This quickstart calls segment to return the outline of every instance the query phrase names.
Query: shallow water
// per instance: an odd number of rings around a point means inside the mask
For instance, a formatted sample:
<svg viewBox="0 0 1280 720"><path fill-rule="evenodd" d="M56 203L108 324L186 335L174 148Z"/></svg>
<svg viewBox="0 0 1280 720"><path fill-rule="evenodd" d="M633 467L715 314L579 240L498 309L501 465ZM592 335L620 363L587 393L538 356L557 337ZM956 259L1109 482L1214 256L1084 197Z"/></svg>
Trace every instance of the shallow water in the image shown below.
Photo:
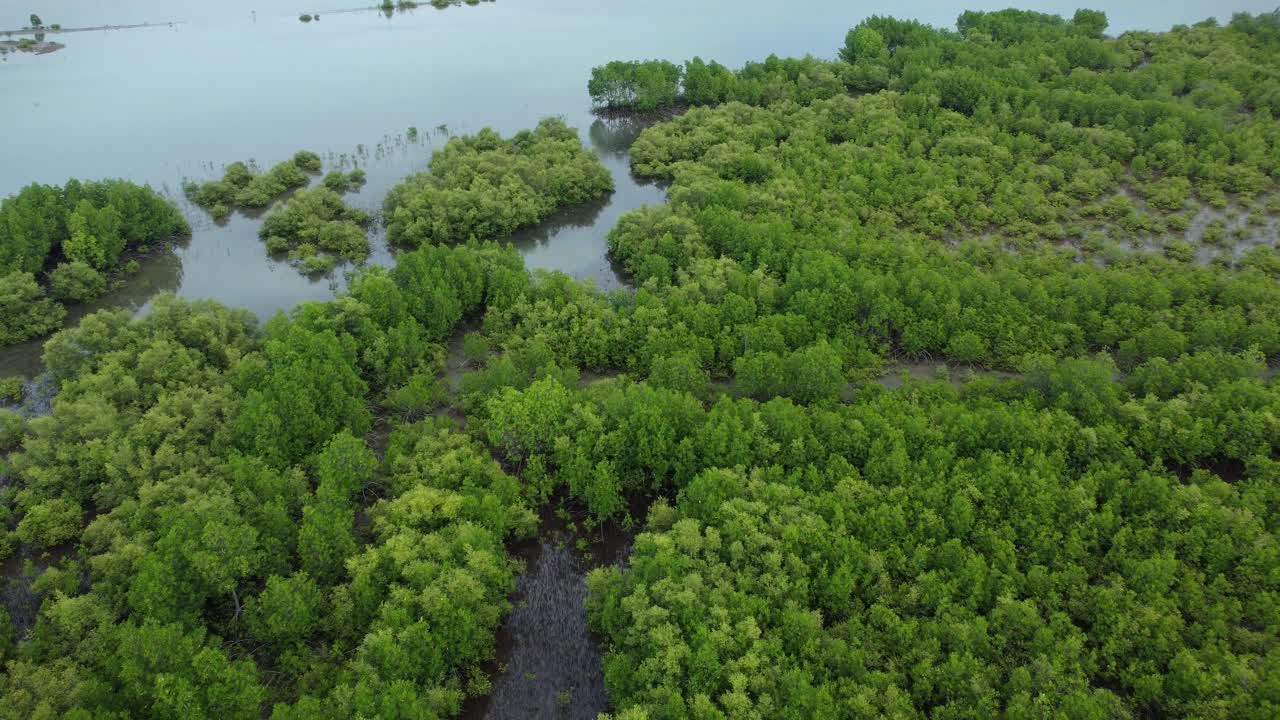
<svg viewBox="0 0 1280 720"><path fill-rule="evenodd" d="M0 63L0 197L32 182L61 183L70 178L122 177L153 185L180 200L194 227L190 241L143 261L141 271L96 304L71 310L69 323L102 306L142 312L161 289L247 308L264 318L304 301L327 299L344 287L343 268L325 277L307 277L266 253L257 235L259 218L239 213L220 224L179 198L182 180L215 178L228 162L253 159L264 169L303 148L320 153L330 167L364 167L369 183L348 198L354 206L377 212L388 188L409 173L425 170L431 153L453 135L489 126L507 135L550 115L563 115L610 168L618 190L604 202L566 210L538 227L511 237L531 267L562 270L606 289L622 283L607 256L606 234L625 210L664 201L663 190L630 177L627 150L640 127L630 122L597 122L584 89L591 67L610 60L660 57L680 61L698 56L736 66L771 54L833 56L850 27L869 14L894 15L950 27L961 10L1004 8L1009 0L851 3L823 0L748 4L738 0L669 0L609 5L583 0L506 0L438 11L426 6L407 13L343 12L322 0L132 0L127 3L63 0L43 12L45 22L73 26L175 22L174 26L67 34L65 50L42 56L10 53ZM495 677L492 694L467 705L465 718L591 718L608 707L597 651L585 624L583 577L591 566L622 561L627 543L614 539L593 546L590 560L575 551L565 528L549 521L543 538L520 548L529 568L518 584L517 604L499 633L499 660L507 670ZM1108 11L1112 30L1163 29L1214 13L1225 20L1233 11L1270 11L1275 0L1243 0L1209 8L1198 0L1084 3ZM41 341L0 350L0 375L38 373ZM0 1L0 28L21 26L31 9ZM1035 9L1071 15L1078 1L1030 3ZM389 264L393 255L375 232L371 262ZM299 23L300 12L320 13L319 22ZM920 367L907 373L932 377L932 368Z"/></svg>
<svg viewBox="0 0 1280 720"><path fill-rule="evenodd" d="M538 540L521 545L516 552L527 563L512 599L514 607L501 626L497 638L497 658L492 669L492 690L488 696L468 701L459 717L465 720L527 720L549 718L569 720L594 720L599 713L610 710L601 664L601 654L587 625L585 575L594 568L625 563L632 536L611 525L590 535L592 541L578 550L574 534L561 519L548 509L542 513L542 531Z"/></svg>
<svg viewBox="0 0 1280 720"><path fill-rule="evenodd" d="M129 3L65 0L43 12L44 23L75 27L159 23L158 27L60 34L67 49L48 55L8 54L0 65L0 137L0 197L33 182L60 183L69 178L126 177L180 196L181 180L215 178L230 161L253 159L264 169L304 147L322 154L328 167L357 165L367 170L369 182L350 202L376 212L389 186L425 166L450 133L474 132L487 125L508 134L561 114L606 161L618 189L604 204L568 210L542 226L512 237L531 267L559 269L608 289L622 283L607 256L606 233L626 209L663 202L663 190L631 179L626 150L639 127L595 122L585 88L591 67L609 60L658 57L682 60L698 55L734 66L771 54L834 56L848 28L870 14L892 14L950 27L961 10L1002 8L1008 2L846 3L828 0L755 4L747 12L740 0L602 5L584 0L510 0L437 10L427 6L387 17L377 11L337 12L350 4L289 0L133 0ZM145 311L146 299L161 289L249 308L263 318L303 301L323 299L342 289L344 268L322 277L303 277L285 262L269 258L256 234L259 220L238 214L222 225L183 202L194 227L193 237L169 259L154 259L125 291L72 313L71 323L88 309L111 306ZM1124 3L1092 2L1109 13L1111 30L1156 29L1200 19L1209 10L1194 0ZM39 343L0 350L0 375L37 372ZM30 9L0 2L0 28L23 26ZM1271 10L1271 0L1240 0L1217 12ZM1076 2L1033 3L1037 9L1071 15ZM393 256L376 236L371 262L387 263ZM319 22L299 23L300 12L319 13Z"/></svg>

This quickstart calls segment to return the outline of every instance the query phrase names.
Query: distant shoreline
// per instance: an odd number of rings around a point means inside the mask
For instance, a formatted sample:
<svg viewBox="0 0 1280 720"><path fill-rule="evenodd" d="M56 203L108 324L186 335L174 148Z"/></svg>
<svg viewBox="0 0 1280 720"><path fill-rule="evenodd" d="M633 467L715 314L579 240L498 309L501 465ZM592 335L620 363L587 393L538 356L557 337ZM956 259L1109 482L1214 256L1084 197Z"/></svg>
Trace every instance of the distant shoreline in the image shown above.
<svg viewBox="0 0 1280 720"><path fill-rule="evenodd" d="M0 41L0 48L4 48L7 52L25 52L37 55L42 55L51 53L66 48L62 43L45 41L36 43L28 47L21 46L17 41L8 40Z"/></svg>
<svg viewBox="0 0 1280 720"><path fill-rule="evenodd" d="M122 25L105 25L75 28L60 28L56 30L47 27L43 28L27 28L8 30L0 30L0 35L11 37L16 35L64 34L68 33L113 30L121 30L152 27L171 27L181 23L175 22L162 22L160 23L146 23Z"/></svg>

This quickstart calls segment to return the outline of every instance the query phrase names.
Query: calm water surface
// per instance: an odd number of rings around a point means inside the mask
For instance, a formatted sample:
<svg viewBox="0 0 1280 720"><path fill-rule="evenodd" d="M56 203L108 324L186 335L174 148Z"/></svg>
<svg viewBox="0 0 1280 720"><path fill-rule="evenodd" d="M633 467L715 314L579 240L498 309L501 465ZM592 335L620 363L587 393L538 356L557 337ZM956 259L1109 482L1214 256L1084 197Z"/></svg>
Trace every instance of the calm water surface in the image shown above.
<svg viewBox="0 0 1280 720"><path fill-rule="evenodd" d="M626 149L637 128L606 125L593 117L584 87L591 67L615 58L715 58L732 66L770 54L833 56L848 28L870 14L895 14L949 27L962 9L994 9L1008 3L959 1L850 3L822 0L770 3L716 0L605 4L580 0L502 0L438 11L428 6L388 17L375 10L340 12L345 5L313 0L227 0L217 3L176 0L66 0L40 9L45 21L69 27L173 22L173 26L63 34L66 50L43 56L10 53L0 65L0 197L34 181L59 184L69 178L122 177L151 184L179 199L193 224L193 236L169 257L154 258L127 286L88 308L71 312L69 322L100 306L145 311L148 299L161 289L249 308L263 318L303 301L329 298L344 286L344 267L327 276L307 277L267 255L256 235L259 218L237 215L220 225L180 199L181 181L216 177L229 162L250 158L265 168L304 147L325 155L329 167L358 165L368 171L369 183L349 200L364 209L377 210L388 188L410 172L424 170L431 154L450 134L474 132L487 125L507 135L550 115L563 116L606 161L618 190L602 204L567 210L543 225L512 237L531 268L557 269L607 288L621 283L606 255L605 237L622 211L664 201L661 189L631 179ZM1093 2L1109 13L1113 32L1131 28L1162 29L1216 12L1269 10L1274 1L1243 0L1230 8L1189 0L1161 2ZM0 351L0 375L38 371L39 342ZM0 0L0 30L25 25L30 3ZM1079 2L1030 3L1038 9L1070 15ZM372 262L389 263L392 255L377 235ZM300 12L319 13L318 22L299 23ZM410 141L407 128L420 129Z"/></svg>
<svg viewBox="0 0 1280 720"><path fill-rule="evenodd" d="M149 258L126 284L91 306L71 309L69 323L102 306L143 312L159 290L249 308L263 318L303 301L329 298L344 286L343 269L324 277L303 277L286 263L268 257L256 234L261 218L239 214L219 224L180 198L181 181L214 177L232 160L252 159L265 168L304 147L324 155L327 167L365 167L370 182L348 200L376 212L388 188L410 172L421 171L450 134L474 132L487 125L507 135L550 115L562 115L600 156L615 177L617 191L604 202L565 210L543 225L512 237L530 267L557 269L611 288L621 283L606 254L605 236L623 211L665 200L661 188L637 182L629 175L627 150L639 127L625 123L600 123L591 114L585 84L591 67L613 59L665 58L680 61L697 55L733 66L771 54L833 56L848 28L870 14L890 14L950 27L963 9L997 9L1009 2L893 2L666 0L624 4L566 0L506 0L438 11L428 7L387 17L376 11L346 12L321 0L197 2L193 0L62 0L44 7L0 0L0 30L23 25L32 9L65 27L175 22L174 26L66 34L64 51L42 56L9 54L0 65L0 198L31 182L61 183L70 178L122 177L149 184L178 198L193 225L193 236L168 253ZM556 532L523 551L530 565L500 636L500 659L508 672L497 675L491 697L468 704L466 718L591 717L607 707L598 656L585 628L582 575L588 566L618 560L612 551L587 561L568 547L569 537ZM1070 15L1080 4L1107 10L1113 32L1131 29L1160 30L1214 13L1224 20L1234 11L1267 12L1276 0L1209 5L1198 0L1071 2L1023 3L1024 7ZM0 350L0 375L38 373L41 340ZM393 257L377 232L371 262L387 264ZM304 24L296 19L300 12L320 13L320 21Z"/></svg>

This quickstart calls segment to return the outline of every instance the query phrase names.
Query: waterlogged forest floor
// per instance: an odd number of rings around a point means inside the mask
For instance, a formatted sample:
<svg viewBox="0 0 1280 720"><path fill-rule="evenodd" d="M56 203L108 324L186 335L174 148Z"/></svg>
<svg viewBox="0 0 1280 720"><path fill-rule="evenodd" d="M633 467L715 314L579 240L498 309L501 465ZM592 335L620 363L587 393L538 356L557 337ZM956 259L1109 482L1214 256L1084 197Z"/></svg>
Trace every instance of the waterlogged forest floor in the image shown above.
<svg viewBox="0 0 1280 720"><path fill-rule="evenodd" d="M1159 254L1194 262L1203 267L1214 263L1239 264L1254 248L1280 248L1280 195L1272 194L1254 198L1230 195L1215 205L1198 198L1189 199L1181 212L1167 212L1152 207L1131 186L1121 185L1116 191L1093 202L1085 211L1061 224L1061 231L1069 238L1056 241L1058 247L1076 251L1077 262L1091 261L1106 265L1122 261L1128 253ZM1001 243L1005 249L1014 252L1027 246L1027 241L1014 238ZM955 245L975 234L967 233L947 238L950 244ZM991 232L977 235L989 239L997 237L994 227ZM1038 247L1043 240L1038 239L1028 242L1031 247Z"/></svg>
<svg viewBox="0 0 1280 720"><path fill-rule="evenodd" d="M513 608L498 631L496 660L487 668L493 681L489 695L468 701L459 717L465 720L521 720L537 718L592 720L609 709L597 639L588 627L585 604L587 594L586 575L594 568L625 564L633 536L612 522L585 536L574 527L569 513L552 511L555 501L543 508L539 536L512 549L526 565L512 598Z"/></svg>

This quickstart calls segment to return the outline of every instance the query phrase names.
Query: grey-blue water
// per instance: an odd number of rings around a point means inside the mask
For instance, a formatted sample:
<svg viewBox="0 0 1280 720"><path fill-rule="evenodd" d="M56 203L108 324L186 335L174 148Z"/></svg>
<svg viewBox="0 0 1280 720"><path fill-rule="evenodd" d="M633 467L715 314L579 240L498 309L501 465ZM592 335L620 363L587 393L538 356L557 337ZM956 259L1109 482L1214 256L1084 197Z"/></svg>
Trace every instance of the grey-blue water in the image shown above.
<svg viewBox="0 0 1280 720"><path fill-rule="evenodd" d="M245 307L264 317L307 300L328 298L343 287L342 268L327 277L309 278L268 257L257 235L258 219L238 214L221 226L180 199L181 180L213 178L231 161L251 158L264 168L303 148L319 152L331 166L355 163L367 170L369 183L350 201L376 211L390 185L425 165L448 135L492 127L507 134L561 114L600 155L615 177L617 191L604 203L572 209L514 238L530 267L558 269L608 288L620 283L607 258L605 237L622 211L665 200L661 189L631 179L626 151L637 128L597 122L584 87L591 67L613 59L710 57L732 66L771 54L834 56L848 28L872 13L912 18L948 27L964 9L999 9L1009 3L956 0L891 2L676 0L618 3L583 0L505 0L437 11L429 6L387 17L376 11L340 12L343 0L63 0L41 3L0 0L0 30L24 26L31 11L65 27L175 22L173 26L57 35L66 48L48 55L8 54L0 62L0 198L31 182L61 183L70 178L122 177L163 188L182 202L195 229L189 242L151 259L129 282L93 306L72 309L70 323L99 306L140 310L162 289ZM501 660L510 671L495 678L492 698L468 705L468 718L592 717L607 705L596 651L585 629L582 575L588 563L552 536L525 552L530 568L520 584L520 602L501 634ZM1271 11L1277 0L1230 0L1222 5L1193 0L1029 2L1021 7L1069 15L1081 4L1107 11L1113 33L1131 29L1161 30L1216 14L1225 21L1233 11ZM0 350L0 376L39 371L40 341ZM389 263L391 254L377 235L372 262ZM317 22L299 23L301 12L320 14Z"/></svg>
<svg viewBox="0 0 1280 720"><path fill-rule="evenodd" d="M64 28L161 22L159 27L53 35L67 48L47 55L9 54L0 63L0 198L31 182L61 183L69 178L123 177L166 190L179 199L181 180L212 178L229 162L251 158L265 167L302 148L320 152L331 164L356 163L367 169L369 182L351 201L375 211L391 184L424 166L450 133L467 133L488 126L509 134L550 115L563 115L600 154L615 176L618 191L605 203L564 213L543 226L514 238L530 267L559 269L607 288L620 283L606 256L605 236L622 211L664 201L660 189L632 181L625 148L635 129L604 126L591 113L585 85L591 66L613 59L662 57L679 61L697 55L735 65L770 54L834 56L848 28L870 14L898 14L949 27L963 9L994 9L1007 4L966 0L852 3L827 0L776 2L658 0L642 3L603 3L584 0L504 0L437 10L427 5L408 12L343 11L343 0L118 0L66 0L33 8L27 1L0 0L0 30L22 27L33 9ZM98 307L142 308L161 289L245 307L264 317L307 300L328 298L343 286L344 267L324 277L304 277L286 263L270 259L256 235L258 219L237 215L221 226L184 202L194 228L193 237L168 256L154 257L130 283L90 307L73 308L69 322ZM1230 6L1209 6L1195 0L1120 2L1092 2L1109 13L1112 31L1165 28L1215 13L1268 10L1275 0L1237 0ZM38 372L41 341L0 350L0 375ZM1070 15L1080 1L1029 3L1035 9ZM392 257L379 236L371 262L388 263ZM301 12L318 13L319 21L301 23ZM408 127L420 129L415 141L406 136Z"/></svg>

